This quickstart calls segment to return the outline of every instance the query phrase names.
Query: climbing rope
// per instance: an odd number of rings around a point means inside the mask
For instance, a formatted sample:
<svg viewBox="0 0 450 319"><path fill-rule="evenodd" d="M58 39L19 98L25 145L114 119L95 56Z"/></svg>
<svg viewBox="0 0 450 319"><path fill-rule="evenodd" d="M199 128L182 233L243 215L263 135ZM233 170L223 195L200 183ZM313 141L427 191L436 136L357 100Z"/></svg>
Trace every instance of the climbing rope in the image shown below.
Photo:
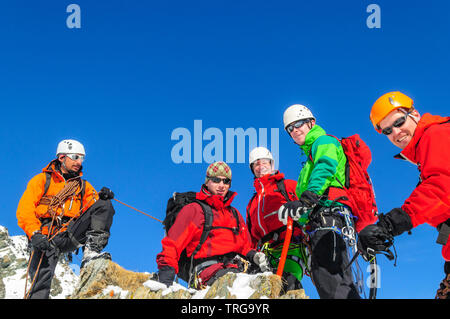
<svg viewBox="0 0 450 319"><path fill-rule="evenodd" d="M127 204L121 201L116 199L115 197L114 200L121 204L134 210L140 213L157 221L161 223L163 223L163 221L148 214Z"/></svg>
<svg viewBox="0 0 450 319"><path fill-rule="evenodd" d="M437 290L437 293L435 299L450 299L450 275L449 273L445 279L444 279L440 285L440 289Z"/></svg>

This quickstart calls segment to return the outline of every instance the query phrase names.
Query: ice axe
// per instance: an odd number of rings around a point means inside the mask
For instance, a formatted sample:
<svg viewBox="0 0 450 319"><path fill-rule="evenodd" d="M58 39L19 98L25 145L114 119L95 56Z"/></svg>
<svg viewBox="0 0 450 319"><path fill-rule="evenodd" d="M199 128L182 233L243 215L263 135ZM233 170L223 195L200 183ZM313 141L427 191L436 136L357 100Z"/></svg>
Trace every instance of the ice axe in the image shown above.
<svg viewBox="0 0 450 319"><path fill-rule="evenodd" d="M293 221L291 217L288 217L286 232L282 250L276 274L280 277L282 276L288 251L289 249L291 239L293 228Z"/></svg>

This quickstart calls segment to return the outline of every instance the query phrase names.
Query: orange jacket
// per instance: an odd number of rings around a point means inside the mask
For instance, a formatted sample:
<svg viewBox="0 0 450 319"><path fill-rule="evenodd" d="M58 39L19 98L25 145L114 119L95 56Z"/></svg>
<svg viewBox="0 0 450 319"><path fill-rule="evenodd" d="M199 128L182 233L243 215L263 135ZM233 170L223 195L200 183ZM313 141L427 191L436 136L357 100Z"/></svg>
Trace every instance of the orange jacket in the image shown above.
<svg viewBox="0 0 450 319"><path fill-rule="evenodd" d="M47 213L48 205L40 204L40 201L44 194L46 179L46 172L51 173L51 180L47 191L46 196L54 196L66 185L66 181L60 172L56 170L54 161L45 167L41 173L33 177L29 182L26 189L19 202L16 214L18 220L18 224L25 232L30 239L34 232L41 229L41 223L40 218L47 218L52 217ZM98 198L97 192L89 182L85 181L85 189L83 198L81 199L81 195L72 196L67 199L64 205L64 216L71 217L77 217L88 209ZM59 214L63 213L61 207L58 207L57 212ZM76 194L80 192L80 189L77 189Z"/></svg>

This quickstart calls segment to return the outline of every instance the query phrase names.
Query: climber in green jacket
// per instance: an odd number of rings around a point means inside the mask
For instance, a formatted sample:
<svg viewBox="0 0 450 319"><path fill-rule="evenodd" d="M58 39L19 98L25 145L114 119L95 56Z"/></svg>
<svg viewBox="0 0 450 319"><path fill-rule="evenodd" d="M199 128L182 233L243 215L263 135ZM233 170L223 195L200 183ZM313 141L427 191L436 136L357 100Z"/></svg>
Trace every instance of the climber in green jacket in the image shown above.
<svg viewBox="0 0 450 319"><path fill-rule="evenodd" d="M339 202L337 197L342 187L341 181L345 181L346 156L340 143L335 137L327 135L325 131L316 123L316 119L308 108L302 105L296 104L286 109L283 117L285 130L308 158L300 173L296 190L299 200L288 202L281 207L278 212L279 220L286 224L288 216L297 221L302 220L307 220L306 228L310 237L311 255L311 276L321 299L329 299L360 298L357 288L353 280L348 258L346 241L343 235L343 230L353 228L353 217L349 207Z"/></svg>

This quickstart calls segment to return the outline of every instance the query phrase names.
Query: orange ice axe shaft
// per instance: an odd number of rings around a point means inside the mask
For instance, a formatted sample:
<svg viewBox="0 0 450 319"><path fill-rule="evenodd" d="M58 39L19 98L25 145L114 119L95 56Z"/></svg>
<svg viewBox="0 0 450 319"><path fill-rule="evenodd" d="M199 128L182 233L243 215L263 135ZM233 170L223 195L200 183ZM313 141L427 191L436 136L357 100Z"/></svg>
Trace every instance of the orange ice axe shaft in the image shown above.
<svg viewBox="0 0 450 319"><path fill-rule="evenodd" d="M293 228L293 221L291 217L289 217L287 223L287 227L284 241L282 251L279 262L277 272L276 274L281 277L283 273L284 268L286 259L290 244Z"/></svg>

